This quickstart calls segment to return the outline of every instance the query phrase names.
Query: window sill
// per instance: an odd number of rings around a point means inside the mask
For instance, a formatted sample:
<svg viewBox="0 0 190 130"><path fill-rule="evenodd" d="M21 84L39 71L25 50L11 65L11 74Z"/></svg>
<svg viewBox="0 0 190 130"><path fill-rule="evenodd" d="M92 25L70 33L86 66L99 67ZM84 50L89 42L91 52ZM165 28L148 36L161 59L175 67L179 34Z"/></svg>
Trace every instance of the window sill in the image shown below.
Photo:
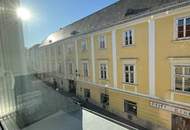
<svg viewBox="0 0 190 130"><path fill-rule="evenodd" d="M122 47L125 48L130 48L135 47L135 46L134 42L132 45L126 45L122 44Z"/></svg>
<svg viewBox="0 0 190 130"><path fill-rule="evenodd" d="M132 86L137 86L139 84L134 83L130 83L122 82L122 84Z"/></svg>
<svg viewBox="0 0 190 130"><path fill-rule="evenodd" d="M109 81L109 79L98 79L101 81Z"/></svg>
<svg viewBox="0 0 190 130"><path fill-rule="evenodd" d="M99 50L106 50L108 48L99 48Z"/></svg>
<svg viewBox="0 0 190 130"><path fill-rule="evenodd" d="M186 92L177 90L173 90L171 91L175 94L185 95L190 96L190 92Z"/></svg>
<svg viewBox="0 0 190 130"><path fill-rule="evenodd" d="M86 49L85 50L81 50L82 53L89 51Z"/></svg>
<svg viewBox="0 0 190 130"><path fill-rule="evenodd" d="M175 42L179 42L190 41L190 37L186 37L188 38L177 38L173 40Z"/></svg>

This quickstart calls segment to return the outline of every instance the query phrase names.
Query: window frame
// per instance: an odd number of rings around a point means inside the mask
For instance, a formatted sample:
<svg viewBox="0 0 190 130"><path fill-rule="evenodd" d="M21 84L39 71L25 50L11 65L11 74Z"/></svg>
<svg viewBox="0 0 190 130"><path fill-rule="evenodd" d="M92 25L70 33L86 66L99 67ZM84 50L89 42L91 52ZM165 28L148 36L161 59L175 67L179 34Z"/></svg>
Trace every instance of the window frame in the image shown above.
<svg viewBox="0 0 190 130"><path fill-rule="evenodd" d="M72 53L74 46L72 44L68 44L70 45L67 45L67 53L70 54Z"/></svg>
<svg viewBox="0 0 190 130"><path fill-rule="evenodd" d="M138 114L138 104L135 102L127 100L124 100L124 112L128 114L130 114L134 116L137 116ZM125 105L132 105L136 106L136 109L135 113L134 111L130 111L129 109L130 108Z"/></svg>
<svg viewBox="0 0 190 130"><path fill-rule="evenodd" d="M91 98L91 93L90 89L84 88L83 93L84 91L84 98Z"/></svg>
<svg viewBox="0 0 190 130"><path fill-rule="evenodd" d="M190 91L185 91L185 78L190 78L190 75L185 75L185 69L186 67L190 68L190 64L188 65L174 65L173 67L174 71L173 76L174 74L174 80L173 78L174 84L173 88L174 86L174 91L179 92L186 93L190 93ZM182 90L180 90L176 89L176 77L178 76L182 77L182 87L181 85ZM175 69L178 67L182 67L182 74L176 74L175 71Z"/></svg>
<svg viewBox="0 0 190 130"><path fill-rule="evenodd" d="M122 65L123 69L122 67L122 82L125 84L130 84L134 85L137 84L137 59L125 59L127 60L123 60ZM134 67L134 83L129 83L131 82L127 83L125 77L125 76L125 65L133 65Z"/></svg>
<svg viewBox="0 0 190 130"><path fill-rule="evenodd" d="M82 39L81 42L81 51L84 51L88 50L87 43L87 39ZM85 44L85 48L83 48L84 46Z"/></svg>
<svg viewBox="0 0 190 130"><path fill-rule="evenodd" d="M73 70L73 63L71 61L66 64L68 65L68 73L69 75L73 75L74 74L74 70ZM69 70L72 69L71 71ZM71 68L70 67L71 67ZM71 72L72 71L72 72Z"/></svg>
<svg viewBox="0 0 190 130"><path fill-rule="evenodd" d="M122 44L124 47L128 47L133 46L135 45L135 41L133 40L135 40L134 35L135 31L134 33L134 29L128 29L124 31L123 34L123 44ZM130 38L129 33L131 30L132 42L130 45ZM126 33L128 33L127 37L128 35L128 44L126 44Z"/></svg>
<svg viewBox="0 0 190 130"><path fill-rule="evenodd" d="M59 45L57 47L57 52L58 56L61 56L62 54L62 47L63 46Z"/></svg>
<svg viewBox="0 0 190 130"><path fill-rule="evenodd" d="M190 58L171 58L169 59L170 61L171 75L171 90L174 92L181 93L185 93L190 94L190 92L186 91L176 90L175 87L176 86L175 83L175 66L190 66Z"/></svg>
<svg viewBox="0 0 190 130"><path fill-rule="evenodd" d="M89 65L88 61L82 61L82 67L83 77L84 79L88 78L90 73L89 72ZM88 73L86 77L85 75L84 66L85 63L87 66L87 73Z"/></svg>
<svg viewBox="0 0 190 130"><path fill-rule="evenodd" d="M104 104L108 104L109 106L109 99L110 101L109 96L110 95L103 93L101 93L100 96L100 103ZM105 100L106 100L106 101L105 102Z"/></svg>
<svg viewBox="0 0 190 130"><path fill-rule="evenodd" d="M107 44L106 35L102 34L98 36L99 49L106 49L107 48ZM102 48L101 43L102 37L104 40L104 48Z"/></svg>
<svg viewBox="0 0 190 130"><path fill-rule="evenodd" d="M190 36L186 37L186 19L190 18L190 16L183 16L175 18L175 23L174 21L175 25L175 30L174 28L175 32L175 39L180 40L190 39ZM178 35L178 24L179 20L183 20L183 30L184 32L183 37L179 38Z"/></svg>
<svg viewBox="0 0 190 130"><path fill-rule="evenodd" d="M108 80L109 79L108 75L109 77L108 72L108 62L106 61L100 61L99 66L99 79L102 80ZM102 72L101 65L105 65L106 69L106 78L104 77L103 79L102 77L101 73L102 75L101 70ZM103 73L104 75L104 70Z"/></svg>
<svg viewBox="0 0 190 130"><path fill-rule="evenodd" d="M136 69L135 64L123 64L123 82L127 84L131 84L135 84L135 77L136 79L135 74L136 73L135 69L136 71L135 67ZM126 73L127 73L128 73L129 79L128 83L127 81L126 83ZM133 72L133 83L131 81L131 73ZM125 70L126 67L127 66L129 70L128 71L129 72L125 72L127 71ZM133 66L133 71L132 70L131 72L130 67Z"/></svg>

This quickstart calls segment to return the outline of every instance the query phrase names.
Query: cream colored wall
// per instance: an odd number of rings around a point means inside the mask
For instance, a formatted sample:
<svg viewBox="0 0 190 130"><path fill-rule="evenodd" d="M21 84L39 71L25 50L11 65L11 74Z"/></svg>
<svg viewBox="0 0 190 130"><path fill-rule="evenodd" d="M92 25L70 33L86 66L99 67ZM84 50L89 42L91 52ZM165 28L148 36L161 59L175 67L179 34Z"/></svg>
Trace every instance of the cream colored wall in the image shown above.
<svg viewBox="0 0 190 130"><path fill-rule="evenodd" d="M166 111L162 111L158 109L156 109L150 106L150 100L147 99L142 97L137 96L133 96L125 93L113 90L109 90L109 95L110 99L109 104L110 102L110 110L120 115L125 118L127 118L127 113L124 112L124 100L132 101L137 103L137 116L140 120L144 120L150 122L151 122L165 128L171 129L171 113ZM138 122L142 125L144 122L135 121Z"/></svg>
<svg viewBox="0 0 190 130"><path fill-rule="evenodd" d="M80 77L79 79L81 80L92 81L92 63L91 48L91 40L89 35L88 35L84 37L80 37L77 41L78 57L79 61L78 59L79 63L78 64L79 66L79 71ZM89 69L89 77L84 79L83 72L83 64L81 64L85 61L89 62L88 63ZM86 50L82 50L82 40L83 40L86 39L87 44L87 48Z"/></svg>
<svg viewBox="0 0 190 130"><path fill-rule="evenodd" d="M76 71L75 73L76 69L76 60L75 47L75 43L74 39L69 39L64 41L65 49L65 56L66 54L65 58L66 62L65 60L66 64L66 75L67 79L71 80L75 79L76 75ZM68 69L68 64L70 61L73 65L73 69L72 67L73 71L73 74L71 75L69 74ZM70 53L69 51L68 53L68 48L71 48L70 47L72 48Z"/></svg>
<svg viewBox="0 0 190 130"><path fill-rule="evenodd" d="M84 97L84 89L90 89L90 99L89 100L97 105L100 105L100 97L101 91L102 93L104 89L91 84L86 83L82 82L77 82L77 87L78 85L77 90L77 95L80 96ZM83 91L80 91L80 87L82 90Z"/></svg>
<svg viewBox="0 0 190 130"><path fill-rule="evenodd" d="M179 40L174 39L174 35L175 29L174 27L175 23L175 18L178 17L186 15L189 16L190 11L189 13L185 14L181 14L173 16L166 17L156 20L156 96L157 96L164 99L171 99L171 88L172 90L171 83L171 70L169 58L174 57L189 57L190 55L190 40ZM183 102L190 103L190 94L187 96L179 94L174 94L174 99L177 101Z"/></svg>
<svg viewBox="0 0 190 130"><path fill-rule="evenodd" d="M110 86L113 86L113 78L112 71L113 73L112 58L112 33L110 32L105 32L101 33L96 33L94 36L94 43L95 61L96 65L95 63L96 69L96 82L100 84L106 85L106 84ZM101 80L100 77L100 68L99 70L100 62L102 61L106 61L108 66L108 80ZM100 48L99 45L99 37L100 35L104 35L106 40L106 48L104 49Z"/></svg>
<svg viewBox="0 0 190 130"><path fill-rule="evenodd" d="M136 87L137 92L145 94L148 94L148 23L143 23L139 24L117 30L116 33L117 56L118 66L117 70L118 74L118 87L122 89L123 89L123 85L125 86L125 90L134 92ZM136 71L137 75L136 77L137 83L133 85L124 84L123 81L123 62L124 60L128 60L130 59L135 59L137 62L136 67ZM127 47L123 46L123 33L129 29L133 29L134 31L134 45Z"/></svg>

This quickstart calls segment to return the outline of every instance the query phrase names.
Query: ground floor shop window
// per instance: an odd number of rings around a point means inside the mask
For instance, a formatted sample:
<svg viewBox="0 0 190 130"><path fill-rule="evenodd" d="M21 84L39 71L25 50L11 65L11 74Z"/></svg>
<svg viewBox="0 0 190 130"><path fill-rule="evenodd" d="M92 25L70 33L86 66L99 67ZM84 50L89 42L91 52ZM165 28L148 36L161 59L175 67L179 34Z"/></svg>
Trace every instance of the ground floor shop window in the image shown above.
<svg viewBox="0 0 190 130"><path fill-rule="evenodd" d="M172 130L190 130L190 119L183 117L175 115L172 115Z"/></svg>
<svg viewBox="0 0 190 130"><path fill-rule="evenodd" d="M124 112L128 112L126 113L131 114L136 116L137 114L137 103L131 101L125 100L124 101Z"/></svg>
<svg viewBox="0 0 190 130"><path fill-rule="evenodd" d="M109 105L109 95L102 93L101 94L101 98L100 96L101 102L101 104L104 106L102 107L106 109Z"/></svg>
<svg viewBox="0 0 190 130"><path fill-rule="evenodd" d="M84 89L84 97L86 98L90 98L90 89Z"/></svg>

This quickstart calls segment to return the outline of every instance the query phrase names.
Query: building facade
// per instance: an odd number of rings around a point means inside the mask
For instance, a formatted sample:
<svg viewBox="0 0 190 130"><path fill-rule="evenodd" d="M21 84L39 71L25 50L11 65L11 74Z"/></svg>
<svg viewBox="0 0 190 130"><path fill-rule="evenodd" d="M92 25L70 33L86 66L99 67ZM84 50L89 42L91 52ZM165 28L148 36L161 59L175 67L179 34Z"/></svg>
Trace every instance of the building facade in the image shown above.
<svg viewBox="0 0 190 130"><path fill-rule="evenodd" d="M145 0L141 3L137 0L121 0L116 3L97 12L85 18L63 28L49 36L37 49L39 57L34 60L39 66L39 70L35 72L44 80L51 82L55 80L58 82L58 86L66 91L75 92L77 96L84 98L97 105L107 110L150 129L170 129L174 130L183 129L190 129L190 38L190 1L186 0L177 1L164 0L154 1ZM31 62L35 55L29 54L29 59ZM32 51L34 48L30 48Z"/></svg>

